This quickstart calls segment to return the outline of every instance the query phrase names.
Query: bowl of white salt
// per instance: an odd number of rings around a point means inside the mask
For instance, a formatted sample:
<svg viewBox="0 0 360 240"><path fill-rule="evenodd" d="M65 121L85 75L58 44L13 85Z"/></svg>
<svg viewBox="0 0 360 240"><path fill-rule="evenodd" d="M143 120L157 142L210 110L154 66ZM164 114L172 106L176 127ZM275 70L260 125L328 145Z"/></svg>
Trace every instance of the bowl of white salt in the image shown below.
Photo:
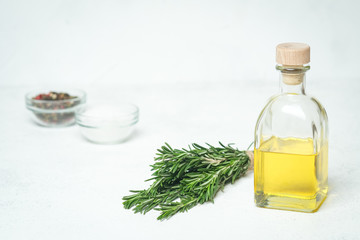
<svg viewBox="0 0 360 240"><path fill-rule="evenodd" d="M130 138L135 126L139 119L139 109L136 105L129 103L122 103L114 105L108 105L104 104L100 105L89 105L79 108L76 112L76 122L83 136L88 140L95 143L106 144L114 144L123 142Z"/></svg>

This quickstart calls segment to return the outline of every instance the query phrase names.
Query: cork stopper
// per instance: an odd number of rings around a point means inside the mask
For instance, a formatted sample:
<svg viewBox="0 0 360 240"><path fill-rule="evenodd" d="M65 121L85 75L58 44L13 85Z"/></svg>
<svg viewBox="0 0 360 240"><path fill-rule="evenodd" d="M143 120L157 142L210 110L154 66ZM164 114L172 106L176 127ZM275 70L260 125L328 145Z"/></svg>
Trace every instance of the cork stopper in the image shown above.
<svg viewBox="0 0 360 240"><path fill-rule="evenodd" d="M306 64L310 62L310 46L304 43L281 43L283 44L279 44L276 48L276 63L284 65L297 66Z"/></svg>
<svg viewBox="0 0 360 240"><path fill-rule="evenodd" d="M292 74L282 73L282 79L283 83L284 83L288 85L298 85L302 83L304 79L304 73L294 74Z"/></svg>

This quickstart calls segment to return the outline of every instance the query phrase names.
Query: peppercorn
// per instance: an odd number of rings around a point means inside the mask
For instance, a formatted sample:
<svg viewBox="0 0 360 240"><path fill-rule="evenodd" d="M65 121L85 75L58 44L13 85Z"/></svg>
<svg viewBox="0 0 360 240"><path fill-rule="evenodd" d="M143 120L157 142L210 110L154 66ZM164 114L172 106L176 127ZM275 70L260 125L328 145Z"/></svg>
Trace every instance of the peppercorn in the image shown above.
<svg viewBox="0 0 360 240"><path fill-rule="evenodd" d="M54 110L54 112L45 113L34 113L38 118L44 122L55 125L57 124L62 125L73 120L75 116L74 112L61 112L67 108L71 108L79 104L80 104L80 98L78 101L76 96L71 96L70 94L62 92L56 92L52 91L48 93L41 93L33 97L32 105L38 108L46 110ZM60 113L56 111L61 110Z"/></svg>

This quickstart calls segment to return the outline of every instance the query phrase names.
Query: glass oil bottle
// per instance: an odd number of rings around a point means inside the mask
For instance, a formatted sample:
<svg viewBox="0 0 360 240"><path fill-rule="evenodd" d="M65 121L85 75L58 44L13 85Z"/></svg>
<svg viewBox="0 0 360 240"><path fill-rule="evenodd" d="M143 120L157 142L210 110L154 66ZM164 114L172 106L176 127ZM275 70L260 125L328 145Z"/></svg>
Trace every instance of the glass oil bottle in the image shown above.
<svg viewBox="0 0 360 240"><path fill-rule="evenodd" d="M285 43L277 45L277 64L276 68L280 73L280 93L272 97L262 111L257 121L255 133L254 168L254 180L255 204L260 207L307 212L316 212L327 196L328 186L327 182L328 174L328 123L326 111L316 99L305 94L305 74L310 68L308 64L310 60L310 48L307 44L299 43Z"/></svg>

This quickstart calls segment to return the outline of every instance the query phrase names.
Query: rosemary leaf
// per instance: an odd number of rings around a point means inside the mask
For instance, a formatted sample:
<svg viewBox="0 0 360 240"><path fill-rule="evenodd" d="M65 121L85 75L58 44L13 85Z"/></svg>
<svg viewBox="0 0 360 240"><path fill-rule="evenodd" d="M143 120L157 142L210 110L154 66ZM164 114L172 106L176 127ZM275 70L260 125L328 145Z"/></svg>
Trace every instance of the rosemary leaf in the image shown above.
<svg viewBox="0 0 360 240"><path fill-rule="evenodd" d="M187 149L174 149L167 143L156 151L155 163L151 167L153 173L151 178L145 181L153 181L149 188L144 190L132 190L132 195L123 197L123 204L125 209L132 209L136 213L146 213L151 210L156 210L161 212L157 219L162 220L167 219L180 212L185 212L198 204L202 204L209 201L213 202L218 191L223 189L227 183L232 183L246 173L250 165L250 160L246 152L233 148L230 144L226 146L220 142L220 147L215 147L209 144L205 147L195 143Z"/></svg>

